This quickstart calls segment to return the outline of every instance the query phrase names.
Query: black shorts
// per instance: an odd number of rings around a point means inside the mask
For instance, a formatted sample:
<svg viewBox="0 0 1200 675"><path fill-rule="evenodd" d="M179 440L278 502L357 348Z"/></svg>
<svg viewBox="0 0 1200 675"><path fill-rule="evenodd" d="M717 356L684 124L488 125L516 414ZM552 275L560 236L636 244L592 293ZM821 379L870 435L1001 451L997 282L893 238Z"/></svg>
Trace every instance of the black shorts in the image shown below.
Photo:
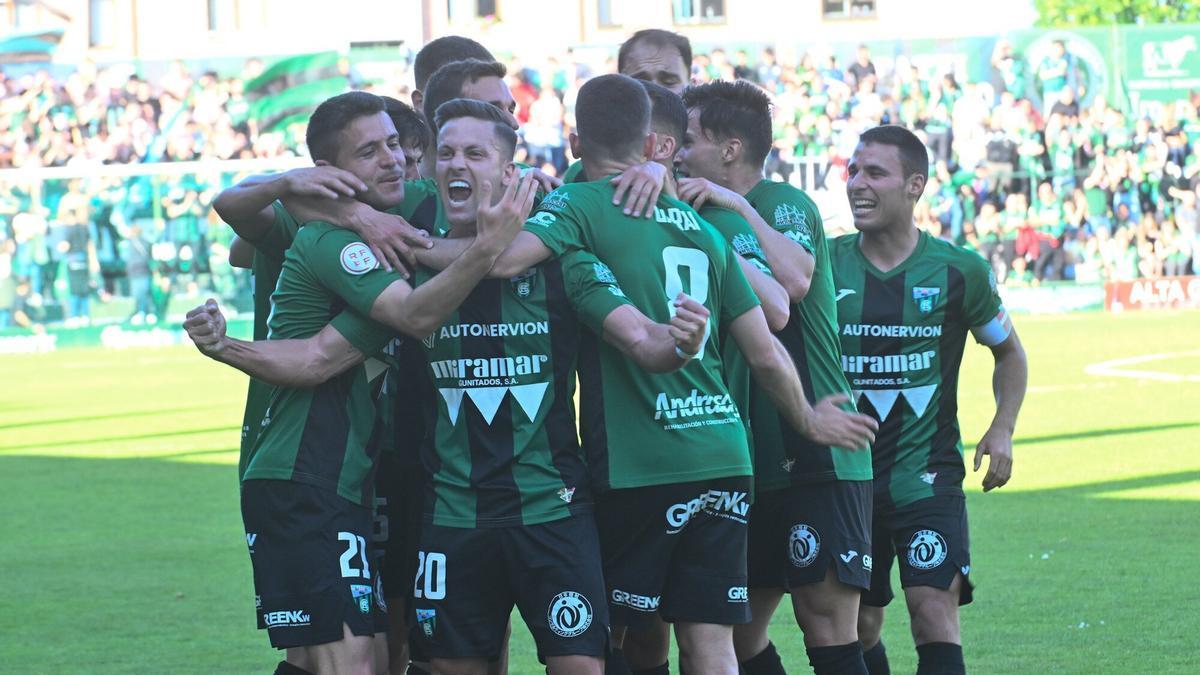
<svg viewBox="0 0 1200 675"><path fill-rule="evenodd" d="M587 514L530 526L467 529L423 524L414 590L414 623L424 639L426 650L431 658L491 658L499 655L512 609L515 604L533 636L540 657L578 655L604 657L609 647L609 619L600 564L599 544L593 519Z"/></svg>
<svg viewBox="0 0 1200 675"><path fill-rule="evenodd" d="M746 585L746 556L750 477L737 477L627 489L610 490L602 495L597 507L597 517L604 560L604 572L614 624L637 629L646 625L657 611L668 622L682 621L726 625L747 623L750 619Z"/></svg>
<svg viewBox="0 0 1200 675"><path fill-rule="evenodd" d="M757 494L749 522L748 575L750 588L790 588L822 582L832 563L842 584L863 589L869 588L872 568L871 539L871 510L873 499L873 481L836 481L799 485Z"/></svg>
<svg viewBox="0 0 1200 675"><path fill-rule="evenodd" d="M387 600L393 603L396 615L408 615L411 608L412 589L422 516L420 468L402 462L392 453L381 453L376 477L374 530L372 541L380 560L379 567L385 582Z"/></svg>
<svg viewBox="0 0 1200 675"><path fill-rule="evenodd" d="M894 509L887 513L874 513L873 536L874 565L870 589L862 594L863 605L885 607L895 597L891 585L891 570L894 559L899 559L901 587L924 586L947 589L960 573L963 578L959 595L959 605L969 604L973 598L973 587L969 580L970 564L968 522L964 496L955 495L937 495Z"/></svg>
<svg viewBox="0 0 1200 675"><path fill-rule="evenodd" d="M376 573L370 541L372 526L372 510L351 502L329 490L284 480L245 480L241 490L242 513L253 570L259 629L267 629L272 646L279 648L310 646L342 640L344 623L354 635L369 636L386 630L386 604L378 600L384 596L381 576Z"/></svg>

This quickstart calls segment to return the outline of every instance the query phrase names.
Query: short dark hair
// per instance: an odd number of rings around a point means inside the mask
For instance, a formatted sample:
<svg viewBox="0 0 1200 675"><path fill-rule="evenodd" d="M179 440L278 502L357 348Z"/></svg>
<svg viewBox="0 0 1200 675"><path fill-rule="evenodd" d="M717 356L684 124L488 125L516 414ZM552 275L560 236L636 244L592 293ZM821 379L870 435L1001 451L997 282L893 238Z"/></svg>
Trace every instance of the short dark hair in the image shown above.
<svg viewBox="0 0 1200 675"><path fill-rule="evenodd" d="M627 76L618 74L610 74L591 78L580 88L576 103L576 127L584 156L600 156L610 158L622 157L640 147L649 131L651 119L651 109L649 97L641 83Z"/></svg>
<svg viewBox="0 0 1200 675"><path fill-rule="evenodd" d="M644 42L652 46L660 48L669 46L675 48L681 55L686 69L690 72L692 66L693 54L689 39L684 35L660 29L645 29L636 32L621 44L618 53L618 71L624 73L628 53L638 44Z"/></svg>
<svg viewBox="0 0 1200 675"><path fill-rule="evenodd" d="M352 91L329 98L316 107L309 119L306 134L306 141L311 159L333 162L337 155L338 143L337 135L352 122L359 118L385 112L384 100L375 94L361 91Z"/></svg>
<svg viewBox="0 0 1200 675"><path fill-rule="evenodd" d="M660 131L669 135L676 140L676 147L682 145L688 122L688 112L683 100L679 95L660 85L647 81L640 81L649 96L651 107L651 126L654 131Z"/></svg>
<svg viewBox="0 0 1200 675"><path fill-rule="evenodd" d="M474 82L484 77L504 78L507 72L504 65L495 61L485 61L470 58L442 65L430 78L424 91L423 110L426 119L432 119L438 107L449 100L461 97L461 91L465 84Z"/></svg>
<svg viewBox="0 0 1200 675"><path fill-rule="evenodd" d="M772 144L772 106L769 96L759 87L745 80L739 80L734 82L718 81L688 88L684 91L683 99L688 109L700 109L699 122L701 129L719 139L738 138L744 144L746 163L761 167L770 151Z"/></svg>
<svg viewBox="0 0 1200 675"><path fill-rule="evenodd" d="M393 97L383 96L386 111L396 128L400 138L401 145L405 147L415 147L426 148L432 143L432 135L428 125L423 117L407 104Z"/></svg>
<svg viewBox="0 0 1200 675"><path fill-rule="evenodd" d="M929 157L927 148L915 134L903 126L895 125L881 125L866 130L859 137L859 144L877 144L894 146L898 149L905 180L917 173L928 180L929 172Z"/></svg>
<svg viewBox="0 0 1200 675"><path fill-rule="evenodd" d="M435 124L439 130L447 123L455 119L470 118L493 122L494 134L506 149L507 158L510 162L514 154L517 141L517 134L511 127L508 120L500 109L489 103L472 99L456 98L441 104L434 113Z"/></svg>
<svg viewBox="0 0 1200 675"><path fill-rule="evenodd" d="M443 66L452 62L472 58L484 61L491 61L495 58L484 46L474 40L462 36L450 35L435 39L424 45L417 54L413 64L415 88L424 91L430 77Z"/></svg>

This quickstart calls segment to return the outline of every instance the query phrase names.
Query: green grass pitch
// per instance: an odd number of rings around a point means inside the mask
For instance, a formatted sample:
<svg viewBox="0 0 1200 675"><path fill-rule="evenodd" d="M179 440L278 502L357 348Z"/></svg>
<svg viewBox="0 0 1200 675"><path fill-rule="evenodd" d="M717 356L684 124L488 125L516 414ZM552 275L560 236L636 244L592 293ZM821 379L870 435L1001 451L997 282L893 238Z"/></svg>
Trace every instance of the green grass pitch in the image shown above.
<svg viewBox="0 0 1200 675"><path fill-rule="evenodd" d="M155 350L69 351L45 355L0 357L0 571L0 671L18 673L269 672L278 658L252 624L253 592L237 502L236 449L245 385L243 376L182 347ZM972 474L968 489L976 602L961 613L968 668L977 673L1195 673L1200 588L1194 580L1200 514L1200 312L1016 318L1032 364L1030 388L1017 432L1015 473L1009 487L984 496ZM992 414L987 350L971 345L960 390L961 419L969 456ZM891 605L885 636L895 673L914 672L915 662L901 600ZM790 672L808 672L802 642L787 610L779 612L772 632ZM511 673L541 673L519 620L514 626Z"/></svg>

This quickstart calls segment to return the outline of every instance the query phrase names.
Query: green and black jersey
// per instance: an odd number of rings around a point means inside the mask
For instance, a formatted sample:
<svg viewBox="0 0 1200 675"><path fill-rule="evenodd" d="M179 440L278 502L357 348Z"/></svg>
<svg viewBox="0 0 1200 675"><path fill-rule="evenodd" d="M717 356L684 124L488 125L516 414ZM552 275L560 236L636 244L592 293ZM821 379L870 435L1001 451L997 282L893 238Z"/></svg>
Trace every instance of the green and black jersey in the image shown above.
<svg viewBox="0 0 1200 675"><path fill-rule="evenodd" d="M719 330L758 303L729 246L719 233L686 204L664 196L659 199L653 220L623 215L621 208L612 204L613 188L607 177L597 181L564 185L549 195L527 222L524 229L538 237L556 256L582 248L608 262L630 300L654 322L669 322L677 293L684 292L709 308L716 330L710 330L699 356L675 373L649 374L615 348L603 343L581 354L581 430L594 481L601 489L638 487L752 474L743 422L724 381Z"/></svg>
<svg viewBox="0 0 1200 675"><path fill-rule="evenodd" d="M374 458L368 444L375 416L373 393L370 389L366 365L356 366L314 388L272 387L266 414L242 480L265 479L291 480L333 490L345 499L367 506L371 506ZM272 302L268 339L303 339L313 336L330 322L354 347L366 354L376 354L394 337L394 331L369 322L364 329L351 312L341 312L348 307L367 317L377 296L401 277L380 267L368 248L354 233L324 222L309 222L301 228L286 255Z"/></svg>
<svg viewBox="0 0 1200 675"><path fill-rule="evenodd" d="M863 410L881 421L873 451L876 510L904 505L937 494L962 494L961 484L965 474L957 415L957 383L967 332L972 332L980 343L994 346L1006 340L1013 329L1000 300L990 268L980 256L921 232L915 251L893 271L881 272L862 255L856 233L837 238L831 243L840 337L843 352L842 367Z"/></svg>
<svg viewBox="0 0 1200 675"><path fill-rule="evenodd" d="M285 254L295 237L300 224L277 201L273 205L274 221L261 239L249 242L255 249L252 263L254 320L253 340L266 340L268 332L267 322L271 309L270 299L279 277ZM269 403L271 384L250 377L242 427L238 475L240 480L244 472Z"/></svg>
<svg viewBox="0 0 1200 675"><path fill-rule="evenodd" d="M735 252L768 276L772 276L759 241L752 228L738 213L726 208L706 204L699 212L700 216L717 230ZM755 451L753 439L753 422L751 418L751 383L749 367L744 356L731 336L724 332L720 337L722 347L721 354L728 389L743 418L752 455Z"/></svg>
<svg viewBox="0 0 1200 675"><path fill-rule="evenodd" d="M449 319L423 342L430 390L424 398L426 437L421 459L428 475L424 498L426 519L436 525L468 528L532 525L590 512L592 505L585 462L579 447L574 404L576 365L584 324L601 334L604 318L628 302L609 269L588 253L579 251L545 262L512 279L483 280ZM430 277L422 270L417 279Z"/></svg>
<svg viewBox="0 0 1200 675"><path fill-rule="evenodd" d="M842 372L830 258L821 216L814 202L802 191L788 184L762 180L744 196L770 226L801 246L814 257L814 267L809 289L802 302L792 305L788 323L777 335L790 354L803 383L806 397L812 403L833 394L850 394L850 388ZM872 480L872 458L867 448L849 449L816 444L791 427L765 394L755 390L752 415L755 439L755 483L758 490L768 491L792 485L838 480ZM853 411L853 403L846 403L845 408Z"/></svg>

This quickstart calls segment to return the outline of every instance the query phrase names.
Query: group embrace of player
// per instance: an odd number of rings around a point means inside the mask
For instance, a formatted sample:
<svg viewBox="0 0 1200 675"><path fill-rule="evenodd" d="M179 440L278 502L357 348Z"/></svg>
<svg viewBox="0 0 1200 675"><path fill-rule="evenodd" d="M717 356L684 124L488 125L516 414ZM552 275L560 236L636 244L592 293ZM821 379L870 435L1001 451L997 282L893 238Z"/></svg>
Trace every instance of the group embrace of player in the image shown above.
<svg viewBox="0 0 1200 675"><path fill-rule="evenodd" d="M316 167L247 180L221 194L214 207L239 235L230 262L255 269L255 341L231 339L213 300L189 313L185 327L202 353L251 374L239 468L243 519L253 567L258 625L286 655L276 673L504 672L511 610L516 606L549 673L666 673L672 625L684 674L785 672L767 627L780 600L788 593L815 673L888 673L880 632L894 563L899 565L922 673L964 673L957 607L971 600L962 444L956 418L957 374L968 331L995 354L996 416L975 453L975 468L990 454L984 489L999 487L1010 478L1012 433L1025 388L1026 359L983 259L916 230L911 216L928 174L926 148L906 129L885 126L865 131L848 168L848 195L858 233L826 241L820 213L804 192L762 176L772 137L770 98L748 82L719 82L688 88L692 49L681 35L648 29L621 45L618 74L592 78L579 90L571 152L580 159L561 182L513 164L517 124L502 68L479 43L453 36L429 42L416 58L413 107L359 91L323 101L310 118L306 140Z"/></svg>

